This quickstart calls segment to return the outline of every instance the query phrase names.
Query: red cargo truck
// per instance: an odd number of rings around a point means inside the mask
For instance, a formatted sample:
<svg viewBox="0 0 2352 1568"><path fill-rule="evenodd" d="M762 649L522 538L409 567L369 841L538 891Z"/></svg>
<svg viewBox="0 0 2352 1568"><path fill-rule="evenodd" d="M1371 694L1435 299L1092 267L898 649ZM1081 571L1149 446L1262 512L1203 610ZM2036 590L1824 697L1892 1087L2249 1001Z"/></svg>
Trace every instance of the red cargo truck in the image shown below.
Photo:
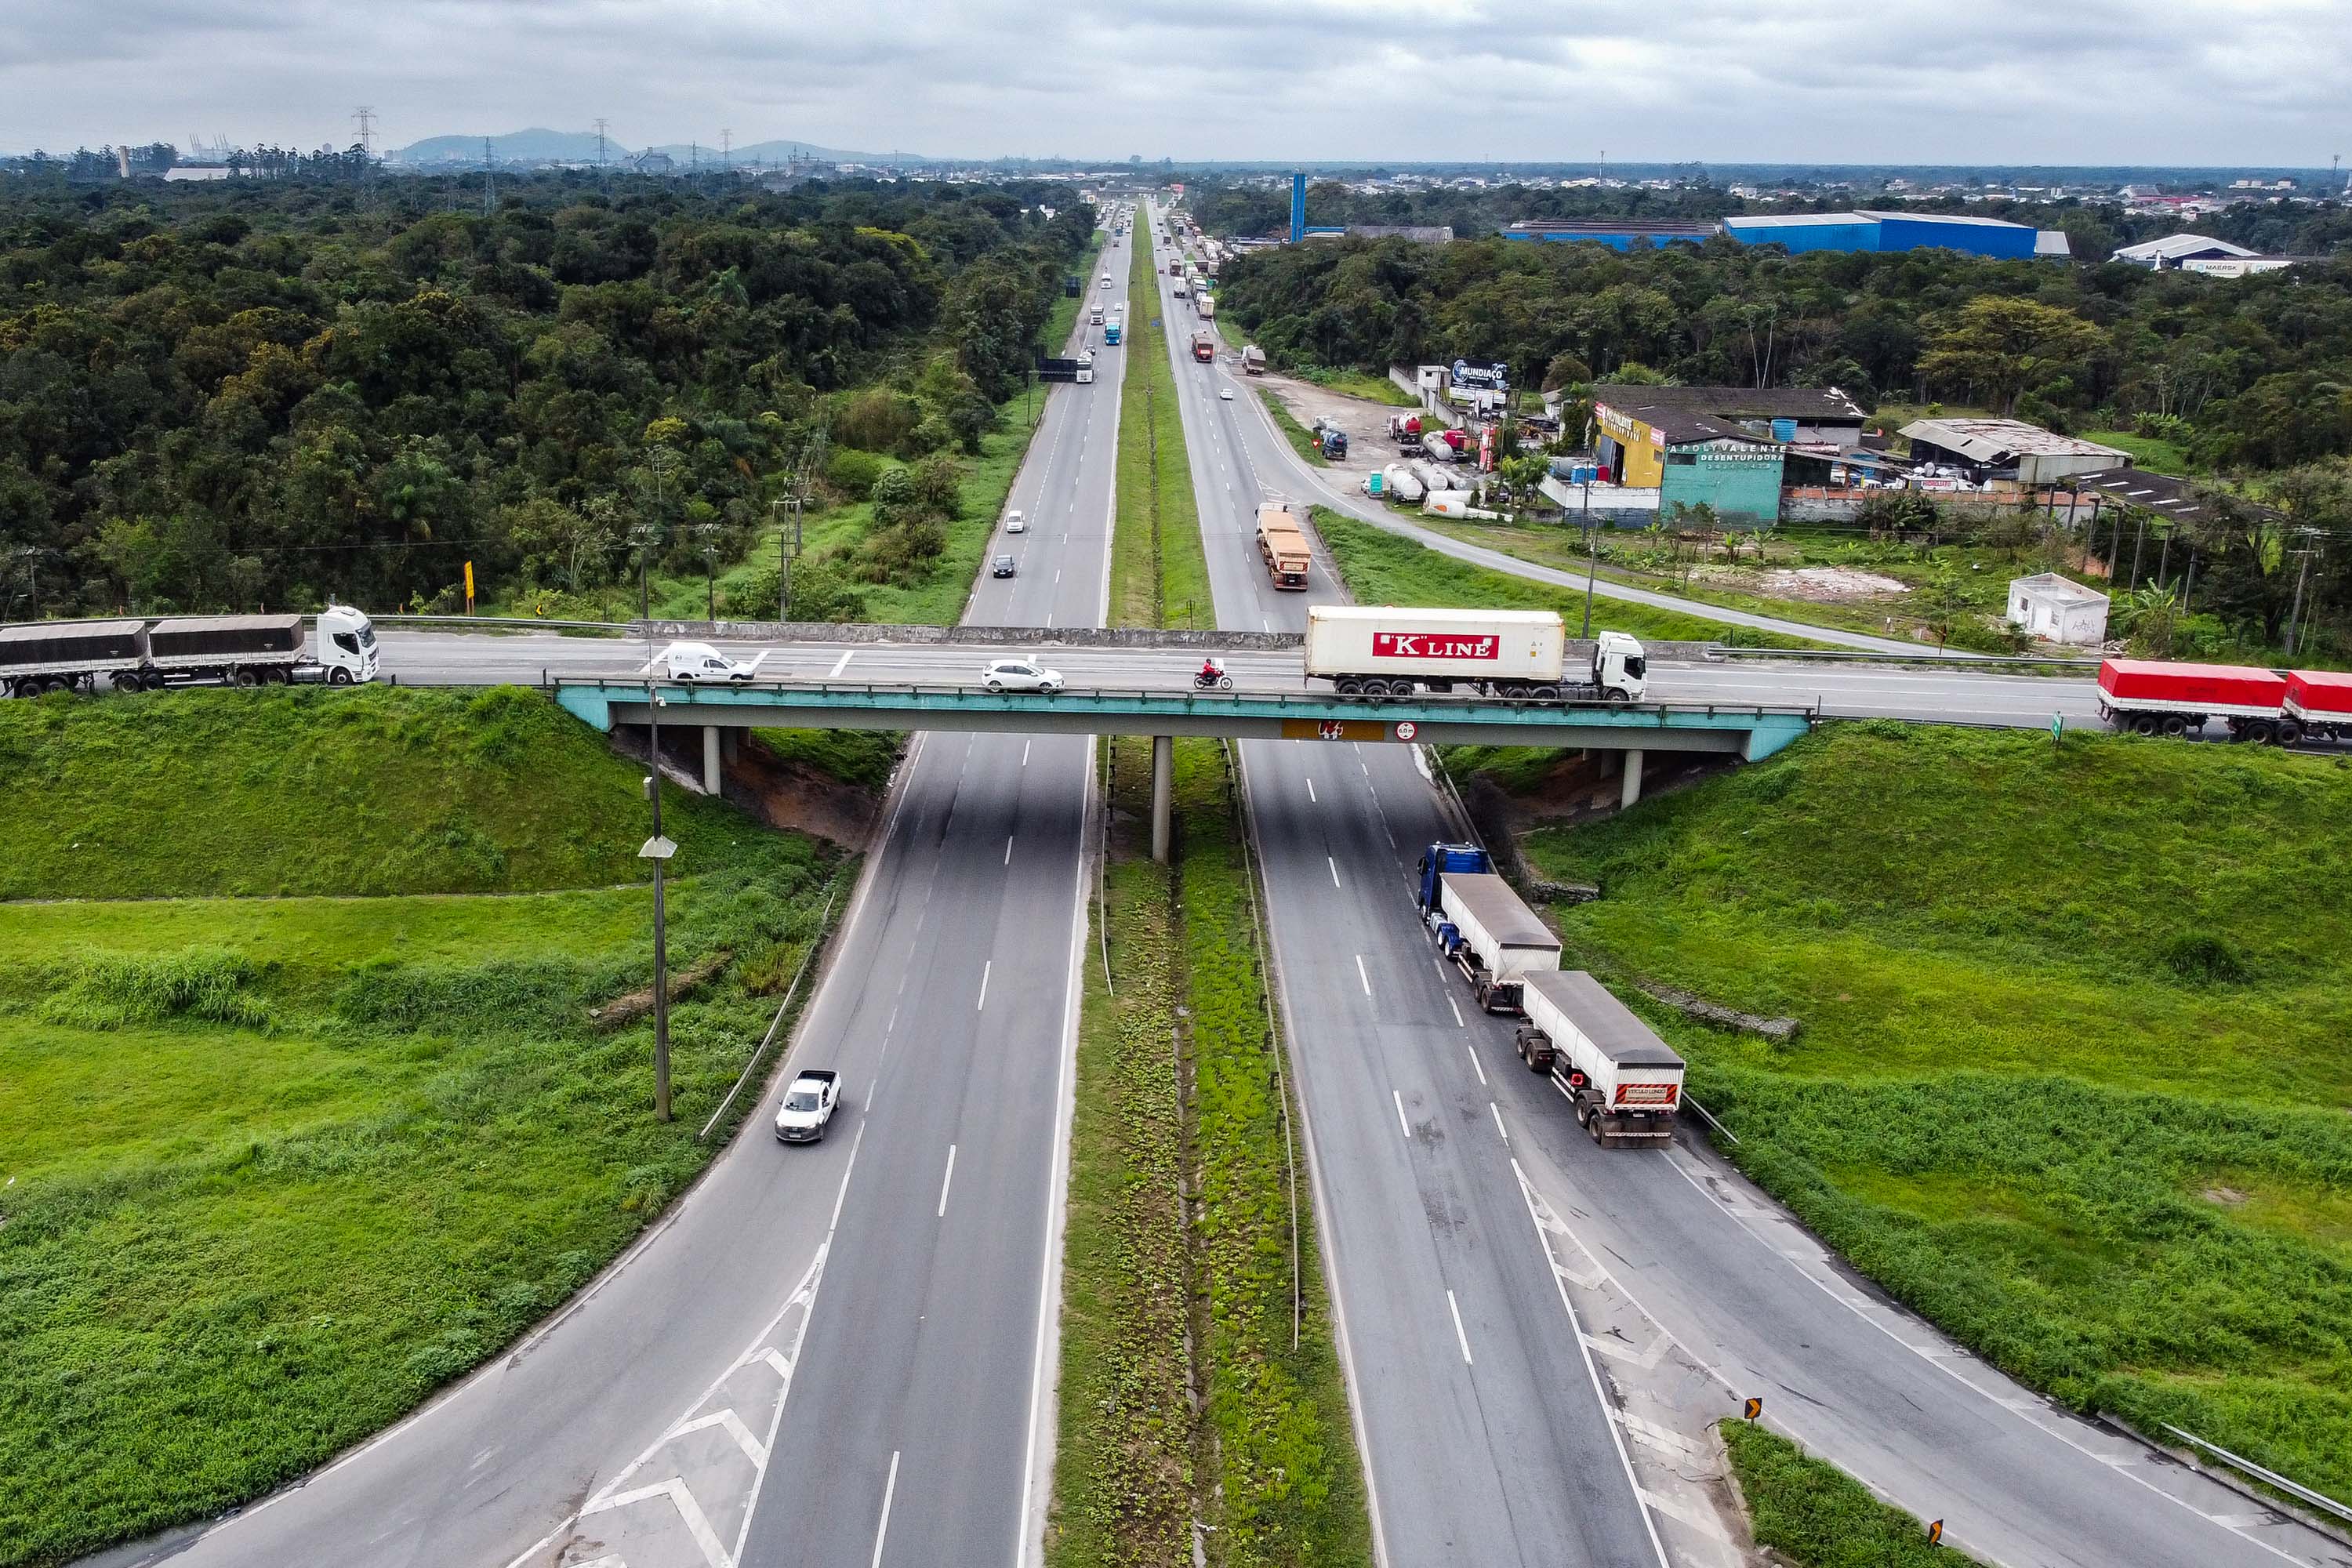
<svg viewBox="0 0 2352 1568"><path fill-rule="evenodd" d="M2352 676L2331 672L2273 670L2260 668L2114 658L2102 661L2099 676L2101 717L2116 728L2142 733L2179 735L2202 729L2211 718L2224 721L2234 741L2293 745L2310 736L2352 736Z"/></svg>

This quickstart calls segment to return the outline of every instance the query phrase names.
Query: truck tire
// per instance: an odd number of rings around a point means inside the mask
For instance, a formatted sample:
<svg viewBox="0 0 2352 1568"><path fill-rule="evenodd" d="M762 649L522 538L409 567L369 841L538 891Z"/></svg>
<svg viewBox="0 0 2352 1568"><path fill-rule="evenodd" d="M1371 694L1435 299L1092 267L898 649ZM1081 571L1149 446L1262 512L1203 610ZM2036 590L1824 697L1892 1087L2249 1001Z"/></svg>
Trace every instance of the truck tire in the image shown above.
<svg viewBox="0 0 2352 1568"><path fill-rule="evenodd" d="M1362 690L1362 683L1358 678L1351 676L1340 676L1334 681L1336 693L1343 699L1355 699Z"/></svg>
<svg viewBox="0 0 2352 1568"><path fill-rule="evenodd" d="M51 677L44 683L43 690L47 693L58 693L73 690L73 682L69 679L60 677Z"/></svg>
<svg viewBox="0 0 2352 1568"><path fill-rule="evenodd" d="M119 692L136 692L143 689L144 682L142 673L136 669L114 672L110 678L110 689Z"/></svg>
<svg viewBox="0 0 2352 1568"><path fill-rule="evenodd" d="M329 683L335 686L348 686L352 684L353 678L349 668L333 668L329 677Z"/></svg>
<svg viewBox="0 0 2352 1568"><path fill-rule="evenodd" d="M2179 715L2167 715L2162 721L2162 731L2166 736L2177 737L2185 735L2189 728L2186 719Z"/></svg>
<svg viewBox="0 0 2352 1568"><path fill-rule="evenodd" d="M2284 719L2278 721L2271 736L2273 743L2283 746L2291 746L2300 742L2304 736L2304 731L2300 723L2293 719Z"/></svg>
<svg viewBox="0 0 2352 1568"><path fill-rule="evenodd" d="M250 689L257 685L257 676L255 670L245 668L239 668L233 672L232 679L233 684L239 688Z"/></svg>
<svg viewBox="0 0 2352 1568"><path fill-rule="evenodd" d="M146 672L143 682L145 689L152 691L161 691L166 689L168 681L163 671L156 669L151 669Z"/></svg>
<svg viewBox="0 0 2352 1568"><path fill-rule="evenodd" d="M1530 700L1545 702L1558 702L1562 693L1559 686L1548 683L1540 683L1528 689L1527 695Z"/></svg>

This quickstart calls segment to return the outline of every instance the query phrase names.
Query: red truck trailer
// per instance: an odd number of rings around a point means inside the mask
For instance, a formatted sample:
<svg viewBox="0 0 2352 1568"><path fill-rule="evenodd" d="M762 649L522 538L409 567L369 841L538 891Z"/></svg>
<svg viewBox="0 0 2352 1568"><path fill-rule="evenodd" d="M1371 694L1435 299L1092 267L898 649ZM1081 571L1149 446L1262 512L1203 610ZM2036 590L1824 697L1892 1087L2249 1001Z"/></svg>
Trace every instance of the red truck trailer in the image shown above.
<svg viewBox="0 0 2352 1568"><path fill-rule="evenodd" d="M2101 717L2116 728L2147 734L2179 735L2202 729L2212 718L2222 719L2234 741L2291 745L2314 735L2341 738L2352 734L2352 676L2321 671L2284 671L2251 667L2113 658L2102 662L2098 679Z"/></svg>

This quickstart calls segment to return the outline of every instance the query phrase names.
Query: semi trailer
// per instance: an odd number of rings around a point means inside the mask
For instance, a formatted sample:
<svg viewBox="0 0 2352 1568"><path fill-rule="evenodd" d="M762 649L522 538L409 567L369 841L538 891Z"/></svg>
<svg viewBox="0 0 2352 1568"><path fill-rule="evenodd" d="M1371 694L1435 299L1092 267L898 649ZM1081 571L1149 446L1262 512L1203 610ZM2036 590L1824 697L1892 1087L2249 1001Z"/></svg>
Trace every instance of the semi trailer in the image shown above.
<svg viewBox="0 0 2352 1568"><path fill-rule="evenodd" d="M1559 970L1561 943L1495 870L1487 852L1474 845L1433 843L1421 856L1415 898L1423 919L1446 958L1465 975L1481 1009L1490 1013L1515 1014L1521 1012L1524 985L1534 974Z"/></svg>
<svg viewBox="0 0 2352 1568"><path fill-rule="evenodd" d="M1192 356L1198 363L1212 363L1214 357L1213 340L1206 331L1194 331L1190 341Z"/></svg>
<svg viewBox="0 0 2352 1568"><path fill-rule="evenodd" d="M1302 591L1308 587L1312 552L1297 515L1283 502L1272 501L1260 504L1256 516L1256 541L1273 585L1281 590Z"/></svg>
<svg viewBox="0 0 2352 1568"><path fill-rule="evenodd" d="M2114 728L2147 734L2181 735L2202 729L2214 718L2222 720L2234 742L2291 745L2311 737L2352 739L2352 675L2326 671L2286 671L2253 667L2113 658L2102 661L2098 678L2100 716Z"/></svg>
<svg viewBox="0 0 2352 1568"><path fill-rule="evenodd" d="M1525 973L1521 997L1525 1022L1517 1032L1517 1053L1531 1069L1547 1072L1573 1105L1577 1119L1604 1148L1671 1142L1681 1100L1685 1067L1683 1059L1588 972L1553 970Z"/></svg>
<svg viewBox="0 0 2352 1568"><path fill-rule="evenodd" d="M1630 635L1604 630L1596 642L1589 668L1568 669L1564 622L1553 612L1376 606L1318 605L1309 607L1304 664L1307 678L1329 680L1344 699L1412 695L1417 689L1444 694L1459 685L1476 694L1544 701L1636 701L1647 691L1643 646Z"/></svg>
<svg viewBox="0 0 2352 1568"><path fill-rule="evenodd" d="M33 622L0 627L0 689L23 698L66 690L97 691L101 679L114 691L159 690L170 685L213 683L249 687L265 684L320 683L344 685L372 681L380 668L375 633L369 616L352 607L331 605L317 615L317 655L309 652L300 615L121 618L100 621Z"/></svg>
<svg viewBox="0 0 2352 1568"><path fill-rule="evenodd" d="M1241 363L1244 375L1260 375L1265 372L1265 356L1262 348L1254 344L1244 346L1241 353Z"/></svg>

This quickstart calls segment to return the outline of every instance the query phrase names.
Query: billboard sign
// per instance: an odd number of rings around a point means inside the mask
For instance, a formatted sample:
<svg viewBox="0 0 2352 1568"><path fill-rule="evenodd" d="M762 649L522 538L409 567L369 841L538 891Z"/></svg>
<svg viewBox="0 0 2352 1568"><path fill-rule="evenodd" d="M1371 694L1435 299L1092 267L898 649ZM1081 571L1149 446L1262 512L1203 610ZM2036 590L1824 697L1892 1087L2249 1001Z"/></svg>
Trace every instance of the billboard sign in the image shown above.
<svg viewBox="0 0 2352 1568"><path fill-rule="evenodd" d="M1499 659L1499 637L1492 634L1463 634L1374 632L1371 648L1375 658L1484 660Z"/></svg>
<svg viewBox="0 0 2352 1568"><path fill-rule="evenodd" d="M1451 365L1451 376L1454 384L1463 387L1496 392L1508 391L1508 366L1503 362L1471 361L1458 357Z"/></svg>

